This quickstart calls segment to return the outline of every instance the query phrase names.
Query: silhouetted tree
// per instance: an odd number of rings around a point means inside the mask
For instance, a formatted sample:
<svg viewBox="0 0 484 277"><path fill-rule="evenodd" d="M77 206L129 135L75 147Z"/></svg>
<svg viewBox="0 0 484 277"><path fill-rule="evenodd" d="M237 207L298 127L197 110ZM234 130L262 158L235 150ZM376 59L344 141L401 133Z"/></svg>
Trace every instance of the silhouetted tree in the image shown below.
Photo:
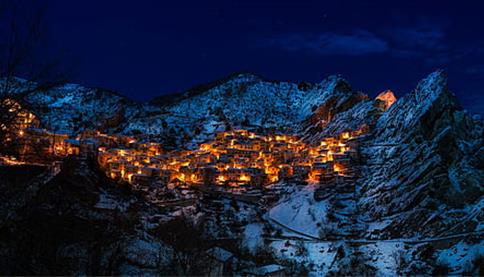
<svg viewBox="0 0 484 277"><path fill-rule="evenodd" d="M43 23L47 1L21 0L2 0L0 4L0 153L8 152L15 143L15 137L18 133L17 119L19 114L31 106L23 98L32 91L45 90L60 85L67 80L67 70L61 68L59 59L41 52L47 48L41 48L41 39L44 34ZM22 109L15 109L15 105L21 105ZM22 76L24 82L17 78Z"/></svg>
<svg viewBox="0 0 484 277"><path fill-rule="evenodd" d="M174 255L176 268L175 270L177 274L186 275L196 275L200 274L199 270L200 270L198 263L197 263L204 248L206 247L204 239L202 239L202 231L200 227L195 225L184 216L182 216L160 226L157 230L157 235L166 243L174 247L175 251Z"/></svg>

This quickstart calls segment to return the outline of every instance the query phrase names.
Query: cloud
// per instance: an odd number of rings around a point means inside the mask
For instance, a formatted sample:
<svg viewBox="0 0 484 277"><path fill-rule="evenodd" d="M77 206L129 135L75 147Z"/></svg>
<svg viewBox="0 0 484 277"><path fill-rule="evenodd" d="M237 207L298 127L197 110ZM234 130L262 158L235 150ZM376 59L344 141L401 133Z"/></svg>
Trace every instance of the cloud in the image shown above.
<svg viewBox="0 0 484 277"><path fill-rule="evenodd" d="M269 44L291 52L304 52L312 54L327 55L340 55L357 56L387 52L389 47L386 41L376 36L370 32L362 30L358 30L348 34L343 34L326 32L319 34L287 34L270 40Z"/></svg>
<svg viewBox="0 0 484 277"><path fill-rule="evenodd" d="M419 59L431 65L442 65L447 64L461 57L466 53L460 49L455 49L446 43L446 33L437 26L422 25L424 26L408 27L399 27L385 30L386 36L391 47L391 54L396 57L406 59Z"/></svg>
<svg viewBox="0 0 484 277"><path fill-rule="evenodd" d="M395 28L387 31L390 37L395 43L395 45L404 48L409 49L409 48L422 50L422 49L434 51L443 51L448 48L444 42L445 34L442 30L438 29L426 28Z"/></svg>
<svg viewBox="0 0 484 277"><path fill-rule="evenodd" d="M470 47L471 50L467 49L465 44L453 44L448 40L447 35L440 25L424 24L423 25L407 26L397 26L390 28L383 28L378 31L372 31L357 29L349 32L295 33L283 34L271 39L263 39L264 45L290 52L297 53L303 53L311 55L337 55L350 57L379 54L383 54L388 57L406 60L423 62L432 66L444 66L468 56L477 47Z"/></svg>

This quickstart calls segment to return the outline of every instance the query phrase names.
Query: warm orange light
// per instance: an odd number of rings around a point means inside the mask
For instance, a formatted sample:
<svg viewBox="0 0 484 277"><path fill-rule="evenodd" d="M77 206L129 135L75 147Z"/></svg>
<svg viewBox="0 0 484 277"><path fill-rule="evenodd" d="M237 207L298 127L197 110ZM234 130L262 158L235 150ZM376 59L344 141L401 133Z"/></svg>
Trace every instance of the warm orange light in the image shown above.
<svg viewBox="0 0 484 277"><path fill-rule="evenodd" d="M339 173L343 171L344 171L344 167L342 165L335 163L333 167L334 172Z"/></svg>
<svg viewBox="0 0 484 277"><path fill-rule="evenodd" d="M191 174L190 176L190 180L192 181L196 181L197 179L195 174Z"/></svg>
<svg viewBox="0 0 484 277"><path fill-rule="evenodd" d="M209 147L211 146L207 144L203 144L200 146L200 150L207 151L209 151L211 147Z"/></svg>
<svg viewBox="0 0 484 277"><path fill-rule="evenodd" d="M110 150L100 146L97 151L116 154L99 161L103 168L108 168L111 160L119 163L123 166L138 166L137 172L141 173L141 167L157 168L171 170L171 180L175 177L184 182L191 184L201 181L199 174L200 170L206 167L215 167L220 173L213 173L217 183L221 184L233 178L241 183L248 183L255 180L259 180L256 175L249 174L245 169L259 169L262 176L266 177L268 182L275 182L279 181L278 174L282 169L285 173L287 168L291 172L295 171L297 166L306 167L310 170L309 180L316 182L320 173L319 168L314 169L315 163L326 163L334 160L335 155L342 156L350 148L344 142L356 132L344 132L338 137L328 137L319 142L319 145L308 145L296 137L281 134L264 136L241 130L217 134L215 141L200 144L196 151L179 151L169 152L159 151L158 144L155 148L151 143L146 143L147 147L143 146L129 149ZM131 174L122 170L111 174L117 177L121 176L131 182ZM336 174L343 174L346 168L341 164L334 164L333 169ZM241 171L234 177L235 172L230 172L234 168ZM62 147L55 145L53 149L61 151ZM188 167L183 169L184 174L178 171L183 167ZM160 153L167 154L162 156L157 155ZM237 182L233 182L236 187Z"/></svg>
<svg viewBox="0 0 484 277"><path fill-rule="evenodd" d="M225 182L226 181L226 177L224 175L220 175L217 177L217 181L221 182Z"/></svg>
<svg viewBox="0 0 484 277"><path fill-rule="evenodd" d="M245 174L242 174L239 179L241 181L245 181L247 182L251 180L250 176Z"/></svg>

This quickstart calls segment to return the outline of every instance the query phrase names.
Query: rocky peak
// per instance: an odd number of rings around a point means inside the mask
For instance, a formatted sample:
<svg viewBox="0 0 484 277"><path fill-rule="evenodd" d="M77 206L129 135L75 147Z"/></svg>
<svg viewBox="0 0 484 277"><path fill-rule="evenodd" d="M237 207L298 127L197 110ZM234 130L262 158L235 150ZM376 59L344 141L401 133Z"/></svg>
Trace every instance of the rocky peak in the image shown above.
<svg viewBox="0 0 484 277"><path fill-rule="evenodd" d="M447 91L447 74L442 70L438 70L431 73L426 78L419 82L416 89L413 94L416 101L421 103L432 102L436 98L443 93Z"/></svg>
<svg viewBox="0 0 484 277"><path fill-rule="evenodd" d="M482 170L478 169L472 161L482 147L482 123L473 121L470 115L461 109L453 93L448 90L446 77L444 71L435 71L420 82L415 90L397 101L380 117L372 134L372 138L361 149L366 164L363 168L365 178L361 179L363 195L360 201L361 209L369 211L367 215L374 219L390 216L395 219L387 227L384 233L389 236L406 234L410 235L423 234L434 235L452 234L454 217L451 209L460 209L467 205L467 210L458 210L464 214L479 206L482 188ZM467 231L475 230L477 221L475 215L469 215L460 227ZM433 217L440 220L431 221ZM439 207L438 212L434 207Z"/></svg>
<svg viewBox="0 0 484 277"><path fill-rule="evenodd" d="M374 99L383 103L383 106L384 110L388 110L397 100L397 99L394 94L391 90L386 90L382 92Z"/></svg>
<svg viewBox="0 0 484 277"><path fill-rule="evenodd" d="M366 94L353 90L348 82L340 76L334 75L327 78L319 84L320 89L312 93L318 93L319 97L318 101L311 101L315 104L312 114L303 122L298 133L307 141L311 143L319 140L323 137L336 135L347 129L356 130L374 119L370 114L373 109L373 105Z"/></svg>
<svg viewBox="0 0 484 277"><path fill-rule="evenodd" d="M437 71L432 73L426 78L421 81L413 92L406 95L395 102L382 116L377 123L376 136L383 140L394 139L404 139L410 134L409 130L415 131L419 130L427 137L435 135L433 130L443 128L442 124L447 124L450 117L453 112L461 109L457 102L453 93L448 90L446 77L444 71ZM439 119L446 119L445 122L440 122Z"/></svg>
<svg viewBox="0 0 484 277"><path fill-rule="evenodd" d="M327 97L333 94L351 94L353 91L350 84L343 78L339 75L331 75L326 78L319 84L324 94L327 94L326 98Z"/></svg>

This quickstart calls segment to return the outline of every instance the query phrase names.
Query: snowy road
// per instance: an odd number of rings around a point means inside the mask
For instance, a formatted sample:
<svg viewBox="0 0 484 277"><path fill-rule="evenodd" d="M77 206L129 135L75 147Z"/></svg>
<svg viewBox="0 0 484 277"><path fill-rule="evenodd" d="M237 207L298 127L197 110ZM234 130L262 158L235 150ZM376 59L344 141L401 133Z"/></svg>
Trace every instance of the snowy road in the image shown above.
<svg viewBox="0 0 484 277"><path fill-rule="evenodd" d="M484 230L480 231L468 232L446 236L439 237L433 238L425 238L421 239L415 238L408 238L381 240L355 239L345 239L325 240L317 238L312 237L291 229L279 223L273 221L269 219L272 222L288 230L304 237L306 242L323 243L339 242L356 243L366 244L375 243L401 243L416 244L448 240L466 237L473 235L484 235ZM298 239L297 237L295 238L287 237L281 238L267 237L264 239L271 241L282 241L290 239Z"/></svg>
<svg viewBox="0 0 484 277"><path fill-rule="evenodd" d="M287 231L288 231L308 240L312 240L316 241L321 239L320 238L298 231L274 219L269 216L264 216L264 219L270 222L271 223L276 225Z"/></svg>

